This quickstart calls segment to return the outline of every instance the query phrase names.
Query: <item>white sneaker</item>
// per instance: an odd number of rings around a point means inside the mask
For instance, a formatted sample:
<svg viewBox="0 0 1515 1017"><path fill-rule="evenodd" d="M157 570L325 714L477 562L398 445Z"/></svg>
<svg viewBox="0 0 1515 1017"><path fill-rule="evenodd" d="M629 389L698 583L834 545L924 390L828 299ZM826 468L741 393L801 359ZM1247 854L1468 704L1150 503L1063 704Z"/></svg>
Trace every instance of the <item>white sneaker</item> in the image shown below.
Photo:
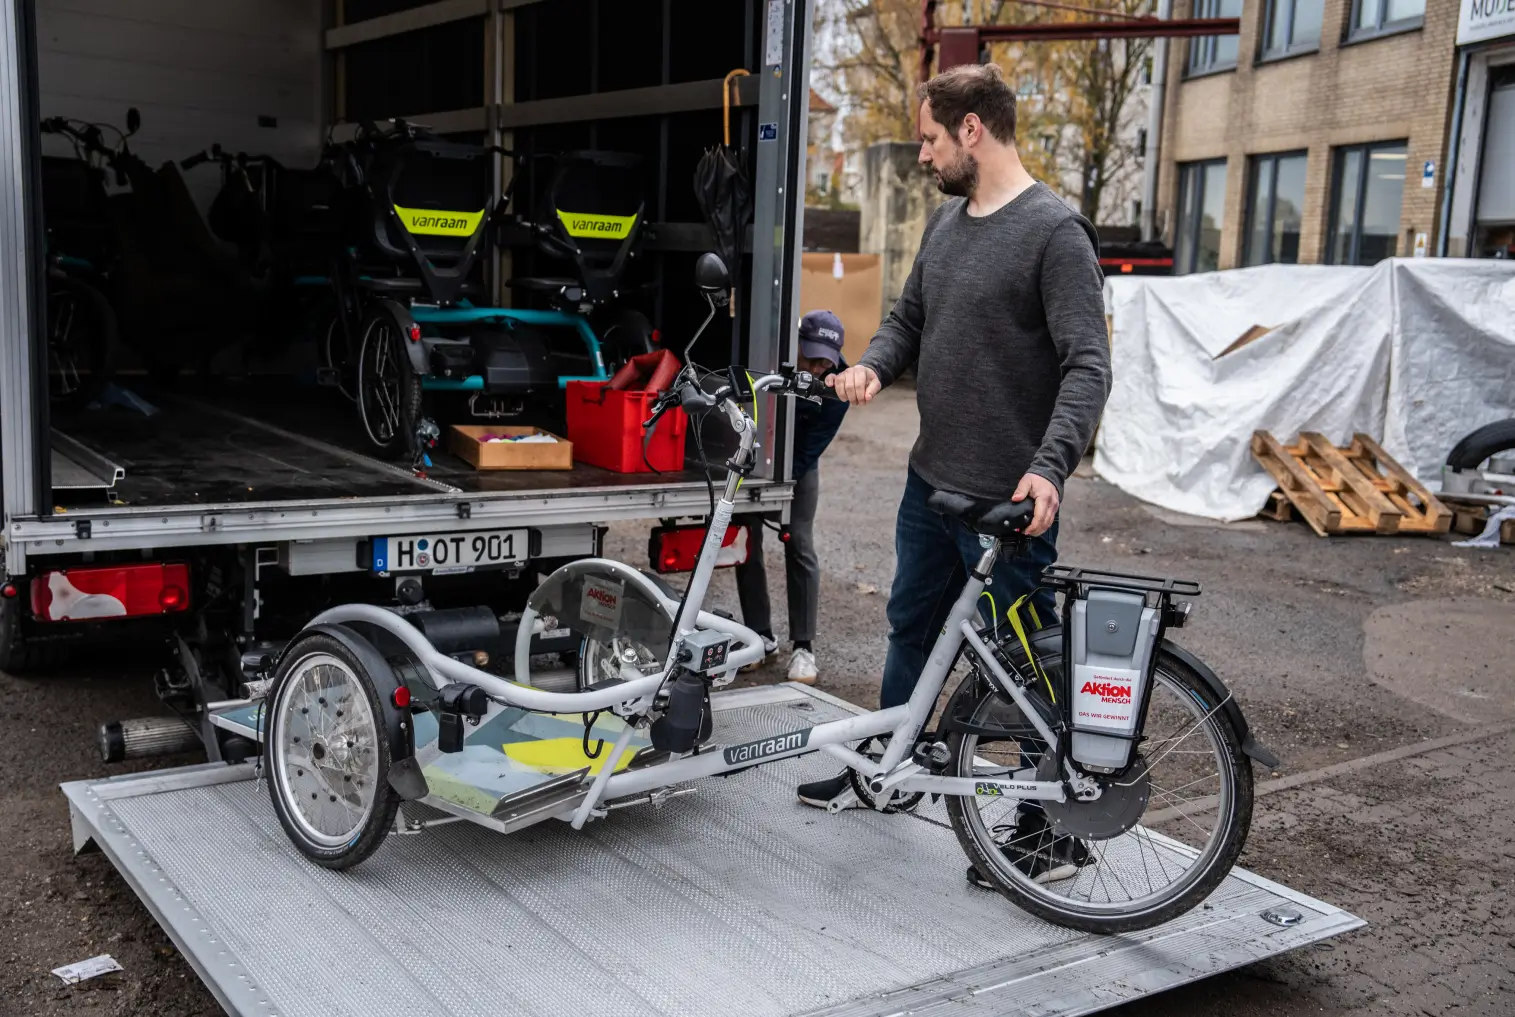
<svg viewBox="0 0 1515 1017"><path fill-rule="evenodd" d="M815 658L812 651L805 649L795 649L792 654L788 671L788 680L807 685L813 685L818 676Z"/></svg>
<svg viewBox="0 0 1515 1017"><path fill-rule="evenodd" d="M742 672L748 672L759 669L767 662L767 658L777 651L778 645L777 640L770 637L761 637L763 642L764 652L764 657L756 662L743 666L740 670Z"/></svg>

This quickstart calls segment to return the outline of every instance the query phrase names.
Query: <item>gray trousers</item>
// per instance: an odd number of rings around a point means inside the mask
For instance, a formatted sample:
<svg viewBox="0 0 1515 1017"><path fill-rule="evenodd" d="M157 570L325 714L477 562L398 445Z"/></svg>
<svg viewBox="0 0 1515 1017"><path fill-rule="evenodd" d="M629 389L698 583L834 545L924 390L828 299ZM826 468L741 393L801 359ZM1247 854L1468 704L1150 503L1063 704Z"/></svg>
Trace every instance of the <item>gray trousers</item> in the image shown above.
<svg viewBox="0 0 1515 1017"><path fill-rule="evenodd" d="M817 508L819 487L819 465L796 480L791 508L790 539L784 546L785 555L790 641L813 641L817 620L819 585L819 563L814 541L814 520ZM750 525L749 561L736 567L736 578L743 624L760 633L772 633L771 609L763 550L764 527L756 522Z"/></svg>

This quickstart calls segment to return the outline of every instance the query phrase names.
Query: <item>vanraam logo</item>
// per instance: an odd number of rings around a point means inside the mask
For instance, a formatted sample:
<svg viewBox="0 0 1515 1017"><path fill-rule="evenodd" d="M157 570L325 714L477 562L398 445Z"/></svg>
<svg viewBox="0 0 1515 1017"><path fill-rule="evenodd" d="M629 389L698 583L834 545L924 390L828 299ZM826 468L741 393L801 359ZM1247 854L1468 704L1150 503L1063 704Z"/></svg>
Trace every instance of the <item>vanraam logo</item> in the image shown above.
<svg viewBox="0 0 1515 1017"><path fill-rule="evenodd" d="M416 215L408 222L412 229L420 230L430 228L446 230L466 229L468 224L467 218L438 215Z"/></svg>
<svg viewBox="0 0 1515 1017"><path fill-rule="evenodd" d="M811 729L806 729L796 731L726 748L724 752L725 762L729 765L748 763L807 747Z"/></svg>
<svg viewBox="0 0 1515 1017"><path fill-rule="evenodd" d="M474 213L408 208L396 205L394 209L407 231L414 234L462 237L469 237L476 231L483 217L483 210Z"/></svg>
<svg viewBox="0 0 1515 1017"><path fill-rule="evenodd" d="M637 219L636 215L627 216L595 215L580 213L567 213L560 210L556 212L568 236L578 238L594 238L620 240L627 236Z"/></svg>

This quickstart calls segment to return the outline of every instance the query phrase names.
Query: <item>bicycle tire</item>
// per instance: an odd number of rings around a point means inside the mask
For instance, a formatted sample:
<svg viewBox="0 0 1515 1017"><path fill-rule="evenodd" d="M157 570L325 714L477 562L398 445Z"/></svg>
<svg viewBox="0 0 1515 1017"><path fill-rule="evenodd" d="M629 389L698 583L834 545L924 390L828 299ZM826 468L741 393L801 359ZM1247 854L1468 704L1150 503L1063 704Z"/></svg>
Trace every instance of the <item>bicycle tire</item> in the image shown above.
<svg viewBox="0 0 1515 1017"><path fill-rule="evenodd" d="M383 709L376 686L361 661L343 642L321 631L300 636L287 651L265 699L267 722L264 755L270 799L280 824L293 845L312 862L326 868L339 870L353 867L375 853L393 827L401 798L388 782L388 773L393 762L391 745L382 725ZM365 736L374 761L372 774L365 770L362 776L373 781L371 802L350 830L330 835L315 829L309 814L294 802L294 780L306 779L300 790L309 790L326 781L312 796L351 786L334 782L324 771L342 772L335 766L283 758L285 729L294 723L292 681L305 676L300 667L316 662L337 669L345 685L351 678L355 700L366 707L367 725L352 729L358 736ZM339 718L343 714L324 698L319 699L320 707ZM327 739L336 727L322 727L322 737ZM290 777L295 769L301 770L300 778ZM312 778L304 778L307 767Z"/></svg>
<svg viewBox="0 0 1515 1017"><path fill-rule="evenodd" d="M1446 465L1455 470L1476 469L1484 462L1498 453L1515 448L1515 418L1487 424L1472 431L1459 440L1448 454Z"/></svg>
<svg viewBox="0 0 1515 1017"><path fill-rule="evenodd" d="M416 451L417 429L422 413L422 380L412 365L403 343L399 323L381 307L368 312L360 330L361 339L355 385L359 415L369 443L379 455L392 459L413 458ZM372 385L376 369L382 365L381 344L388 345L388 356L397 372L392 421L378 418L379 406L370 407L367 388ZM383 333L375 332L381 325L386 329Z"/></svg>
<svg viewBox="0 0 1515 1017"><path fill-rule="evenodd" d="M634 356L653 351L655 347L652 340L653 328L646 316L636 310L623 308L615 312L601 334L601 346L607 372L613 375Z"/></svg>
<svg viewBox="0 0 1515 1017"><path fill-rule="evenodd" d="M49 396L51 406L60 413L67 414L82 411L94 401L113 377L115 355L118 339L115 315L106 297L93 286L61 272L49 273L47 300L49 355ZM55 322L55 311L65 298L72 298L75 307L85 311L88 324L84 330L83 364L84 372L76 387L67 392L61 392L55 382L53 366Z"/></svg>
<svg viewBox="0 0 1515 1017"><path fill-rule="evenodd" d="M962 848L976 870L994 884L995 888L1025 911L1053 924L1094 934L1117 934L1153 928L1188 912L1207 898L1231 871L1247 840L1253 802L1253 778L1250 764L1242 751L1238 736L1207 685L1188 666L1168 652L1160 650L1155 670L1170 678L1209 715L1205 722L1223 747L1223 761L1233 780L1229 811L1219 845L1197 873L1182 881L1174 894L1124 913L1099 913L1094 907L1080 908L1068 903L1059 905L1028 891L1020 882L1000 876L1001 861L990 858L990 850L998 855L1001 850L981 823L971 822L962 797L950 797L947 802L948 816ZM947 738L952 757L947 771L960 776L971 775L977 736L954 732ZM1058 667L1061 662L1043 661L1044 668ZM977 680L970 673L964 683Z"/></svg>

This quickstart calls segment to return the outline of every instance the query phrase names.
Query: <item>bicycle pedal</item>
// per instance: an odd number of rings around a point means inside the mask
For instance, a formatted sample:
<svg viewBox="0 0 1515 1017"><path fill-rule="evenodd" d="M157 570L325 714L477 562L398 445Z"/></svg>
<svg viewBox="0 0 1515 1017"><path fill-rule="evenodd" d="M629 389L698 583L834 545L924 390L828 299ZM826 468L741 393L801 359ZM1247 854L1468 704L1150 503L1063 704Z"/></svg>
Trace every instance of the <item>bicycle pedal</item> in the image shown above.
<svg viewBox="0 0 1515 1017"><path fill-rule="evenodd" d="M912 754L913 761L918 765L924 768L935 771L947 765L951 759L951 753L949 747L942 740L930 743L925 742L917 743Z"/></svg>
<svg viewBox="0 0 1515 1017"><path fill-rule="evenodd" d="M826 812L836 814L860 802L859 798L852 789L848 788L826 803Z"/></svg>
<svg viewBox="0 0 1515 1017"><path fill-rule="evenodd" d="M315 381L318 387L336 388L340 387L340 372L334 368L326 367L316 369Z"/></svg>

